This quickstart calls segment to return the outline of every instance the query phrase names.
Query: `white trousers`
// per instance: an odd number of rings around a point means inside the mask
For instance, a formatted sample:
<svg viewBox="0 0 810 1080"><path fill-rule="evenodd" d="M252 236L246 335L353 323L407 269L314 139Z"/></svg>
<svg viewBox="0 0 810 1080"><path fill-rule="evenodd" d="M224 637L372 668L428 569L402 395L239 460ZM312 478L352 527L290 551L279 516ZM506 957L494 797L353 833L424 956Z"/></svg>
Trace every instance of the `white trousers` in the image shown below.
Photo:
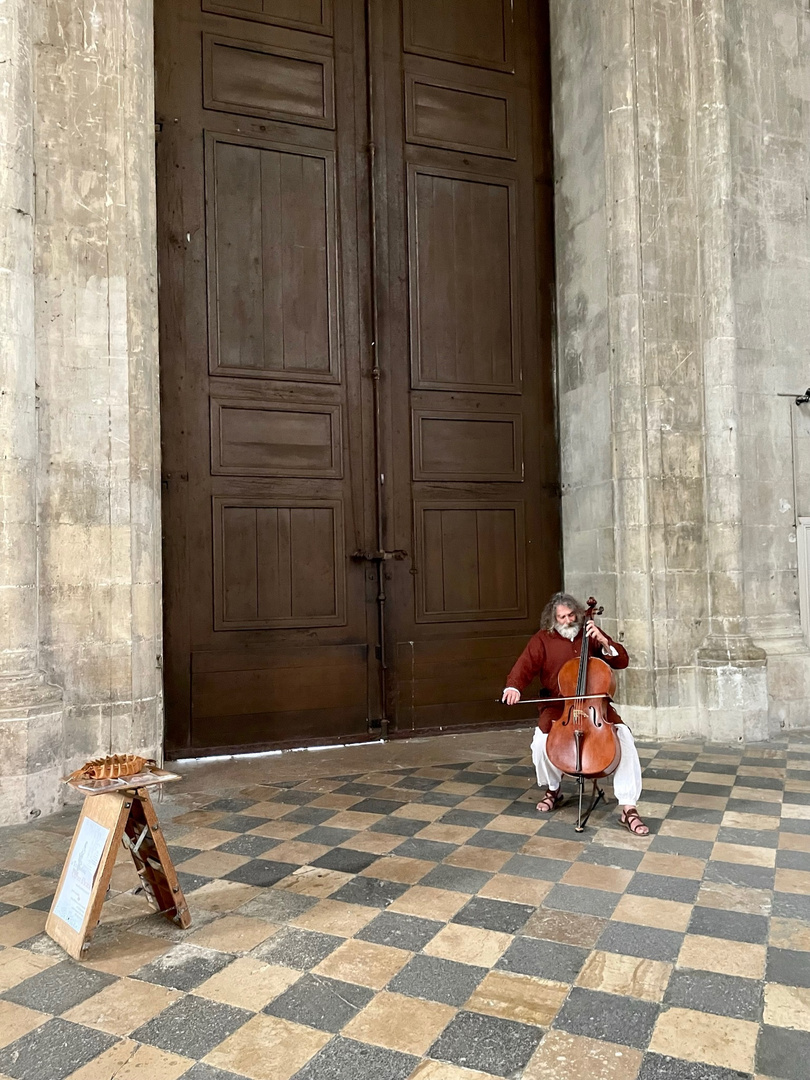
<svg viewBox="0 0 810 1080"><path fill-rule="evenodd" d="M621 761L612 775L614 795L621 806L635 806L641 794L642 788L641 766L632 734L624 724L617 724L615 729L621 745ZM531 745L532 758L536 770L538 786L546 786L552 790L559 789L563 774L551 764L546 754L546 746L547 736L537 727Z"/></svg>

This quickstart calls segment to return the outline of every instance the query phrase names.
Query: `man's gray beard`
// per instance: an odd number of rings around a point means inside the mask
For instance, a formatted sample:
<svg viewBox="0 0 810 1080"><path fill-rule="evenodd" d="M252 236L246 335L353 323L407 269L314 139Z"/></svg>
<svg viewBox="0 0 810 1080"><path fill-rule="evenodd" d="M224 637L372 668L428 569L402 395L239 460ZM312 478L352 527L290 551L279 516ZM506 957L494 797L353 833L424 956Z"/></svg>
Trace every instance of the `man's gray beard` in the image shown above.
<svg viewBox="0 0 810 1080"><path fill-rule="evenodd" d="M580 625L578 622L570 625L562 625L558 623L555 623L555 629L560 635L573 642L580 630Z"/></svg>

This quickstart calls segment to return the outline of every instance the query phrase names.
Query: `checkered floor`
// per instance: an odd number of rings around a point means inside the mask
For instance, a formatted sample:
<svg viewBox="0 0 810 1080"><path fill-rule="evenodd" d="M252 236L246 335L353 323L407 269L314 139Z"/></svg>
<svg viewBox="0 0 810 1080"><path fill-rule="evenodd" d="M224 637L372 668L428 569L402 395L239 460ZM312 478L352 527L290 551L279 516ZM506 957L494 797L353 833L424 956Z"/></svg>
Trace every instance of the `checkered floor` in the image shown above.
<svg viewBox="0 0 810 1080"><path fill-rule="evenodd" d="M528 755L254 785L229 798L202 791L165 800L158 810L195 920L187 932L148 911L126 860L116 868L115 888L85 964L70 961L41 930L76 818L75 810L24 829L4 830L0 860L0 1080L174 1080L483 1080L487 1077L586 1080L807 1080L810 1068L810 738L779 742L732 748L694 744L640 744L646 790L639 808L653 834L637 840L618 826L615 803L599 808L584 835L575 834L573 800L548 818L535 812L537 792Z"/></svg>

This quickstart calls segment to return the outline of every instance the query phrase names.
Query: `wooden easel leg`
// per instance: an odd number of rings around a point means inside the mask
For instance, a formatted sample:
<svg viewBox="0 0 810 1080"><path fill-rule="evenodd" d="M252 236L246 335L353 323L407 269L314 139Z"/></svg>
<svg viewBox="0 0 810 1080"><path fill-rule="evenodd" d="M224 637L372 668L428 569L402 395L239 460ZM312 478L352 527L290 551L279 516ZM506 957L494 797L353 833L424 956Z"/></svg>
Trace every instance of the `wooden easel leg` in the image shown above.
<svg viewBox="0 0 810 1080"><path fill-rule="evenodd" d="M130 813L125 826L124 842L131 854L145 893L155 910L185 929L191 924L191 917L153 806L147 789L138 789L133 795Z"/></svg>

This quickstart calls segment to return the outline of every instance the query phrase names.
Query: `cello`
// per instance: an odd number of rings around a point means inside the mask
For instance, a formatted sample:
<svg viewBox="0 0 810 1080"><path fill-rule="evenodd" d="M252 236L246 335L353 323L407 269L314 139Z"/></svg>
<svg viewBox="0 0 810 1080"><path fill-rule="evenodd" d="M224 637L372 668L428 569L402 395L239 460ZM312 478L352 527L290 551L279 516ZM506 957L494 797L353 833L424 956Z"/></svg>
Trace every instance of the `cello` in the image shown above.
<svg viewBox="0 0 810 1080"><path fill-rule="evenodd" d="M553 722L546 744L546 753L551 763L562 772L576 777L579 785L579 817L576 831L581 832L590 814L605 793L597 785L597 780L613 773L620 762L621 748L614 724L607 719L612 697L616 690L615 672L604 660L591 655L590 639L584 629L595 614L602 614L595 598L590 597L583 625L580 659L570 659L560 670L558 678L559 692L565 703L561 716ZM593 780L594 796L583 820L582 813L582 796L585 779Z"/></svg>

